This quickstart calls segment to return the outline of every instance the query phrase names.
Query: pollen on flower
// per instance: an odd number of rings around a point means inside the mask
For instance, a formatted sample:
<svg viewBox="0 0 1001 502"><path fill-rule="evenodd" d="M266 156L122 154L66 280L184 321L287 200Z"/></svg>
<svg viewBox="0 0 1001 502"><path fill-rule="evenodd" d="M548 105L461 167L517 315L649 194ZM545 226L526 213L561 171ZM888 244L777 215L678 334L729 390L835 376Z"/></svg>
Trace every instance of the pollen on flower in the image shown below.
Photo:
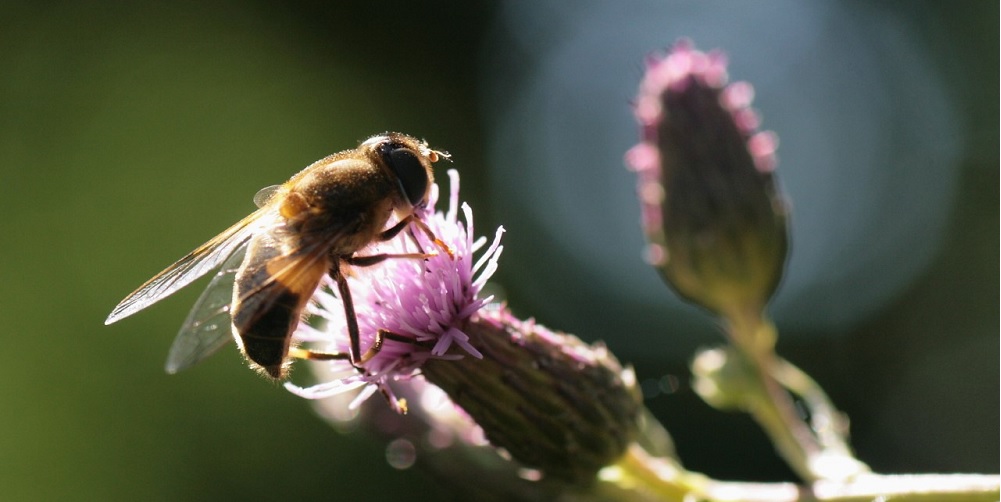
<svg viewBox="0 0 1001 502"><path fill-rule="evenodd" d="M352 268L348 281L359 327L363 353L373 345L380 330L392 333L394 337L384 339L381 349L358 370L344 360L325 362L323 372L329 380L306 388L287 383L285 388L298 395L312 399L323 398L362 388L351 407L355 407L376 391L383 393L392 403L397 403L390 383L413 377L428 359L481 358L462 329L465 322L492 299L478 297L485 283L495 271L502 248L499 242L504 229L498 228L492 241L474 262L474 254L483 249L487 242L486 238L474 239L473 215L469 205L459 202L459 177L457 171L449 170L451 191L446 212L435 211L439 187L434 185L428 206L420 216L435 235L453 251L454 258L441 251L427 259L388 259L373 266ZM315 294L310 313L324 325L317 327L302 322L294 336L295 342L306 343L323 352L348 353L349 343L343 307L333 284L326 284ZM412 232L366 248L358 255L393 254L431 252L437 248L422 232Z"/></svg>

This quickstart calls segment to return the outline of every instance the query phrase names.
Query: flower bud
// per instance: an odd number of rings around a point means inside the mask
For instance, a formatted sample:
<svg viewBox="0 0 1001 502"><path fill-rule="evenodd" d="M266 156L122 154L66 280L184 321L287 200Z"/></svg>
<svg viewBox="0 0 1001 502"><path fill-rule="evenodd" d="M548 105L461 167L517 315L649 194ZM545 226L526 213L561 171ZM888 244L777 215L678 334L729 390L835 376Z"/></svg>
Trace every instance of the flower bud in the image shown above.
<svg viewBox="0 0 1001 502"><path fill-rule="evenodd" d="M635 114L641 126L642 142L630 150L626 158L628 166L638 173L643 225L649 241L647 257L679 295L718 314L731 318L760 314L781 280L787 249L787 211L774 179L776 137L769 132L756 132L758 117L749 107L753 91L747 83L726 84L726 61L720 53L701 53L682 40L666 57L649 62L635 106Z"/></svg>
<svg viewBox="0 0 1001 502"><path fill-rule="evenodd" d="M764 392L756 379L747 377L753 370L740 352L731 347L721 347L701 351L692 362L691 369L694 378L692 388L703 400L718 410L748 410L750 406L764 395Z"/></svg>
<svg viewBox="0 0 1001 502"><path fill-rule="evenodd" d="M439 387L480 426L491 443L507 452L524 466L540 470L547 476L581 484L589 483L601 468L617 460L636 438L641 397L631 369L623 369L613 355L601 345L588 345L570 335L553 332L530 321L519 321L504 308L483 311L463 328L471 345L483 355L482 360L468 357L454 360L431 359L424 364L422 371L427 381Z"/></svg>

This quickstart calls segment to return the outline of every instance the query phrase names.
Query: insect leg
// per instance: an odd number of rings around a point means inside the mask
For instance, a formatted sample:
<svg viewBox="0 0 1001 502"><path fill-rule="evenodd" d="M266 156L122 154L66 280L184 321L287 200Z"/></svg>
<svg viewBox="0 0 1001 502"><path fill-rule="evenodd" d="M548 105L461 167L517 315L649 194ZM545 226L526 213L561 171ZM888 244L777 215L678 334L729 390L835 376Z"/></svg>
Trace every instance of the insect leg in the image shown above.
<svg viewBox="0 0 1001 502"><path fill-rule="evenodd" d="M425 345L412 338L383 329L379 329L377 333L373 345L360 358L359 364L363 364L371 359L381 351L385 340L390 340L398 342L416 345L420 346ZM294 347L289 350L289 356L299 359L308 360L318 360L322 361L331 360L351 360L350 354L339 352L329 352L317 351L298 347Z"/></svg>
<svg viewBox="0 0 1001 502"><path fill-rule="evenodd" d="M412 215L410 215L400 221L390 228L380 233L376 238L380 241L386 241L392 239L408 226L410 222L417 218Z"/></svg>
<svg viewBox="0 0 1001 502"><path fill-rule="evenodd" d="M289 356L299 359L323 361L330 360L350 360L350 355L337 352L322 352L294 347L289 350ZM415 341L381 329L377 335L376 343L362 358L363 362L372 358L381 349L383 337L389 338L400 341L415 342ZM379 391L391 406L396 410L402 414L406 414L408 409L406 398L395 399L386 388L379 386ZM366 372L355 364L355 369L363 373Z"/></svg>
<svg viewBox="0 0 1001 502"><path fill-rule="evenodd" d="M446 244L437 237L427 225L427 224L418 218L413 217L412 221L419 229L425 233L429 239L433 241L433 243L448 255L450 259L455 259L454 251Z"/></svg>
<svg viewBox="0 0 1001 502"><path fill-rule="evenodd" d="M390 228L379 234L378 239L384 241L391 239L397 235L412 222L438 247L447 254L452 259L454 259L454 253L451 248L437 237L427 225L422 220L411 214ZM408 231L420 250L420 245L415 236L412 230Z"/></svg>
<svg viewBox="0 0 1001 502"><path fill-rule="evenodd" d="M345 320L347 324L350 345L348 359L352 365L357 367L369 359L381 349L382 337L378 335L373 346L375 353L371 349L363 356L360 351L360 332L348 283L340 268L342 262L352 265L361 266L370 266L391 258L401 258L424 259L435 255L411 253L409 254L381 254L363 257L345 256L335 258L328 272L329 276L336 282L345 313Z"/></svg>
<svg viewBox="0 0 1001 502"><path fill-rule="evenodd" d="M289 356L297 359L308 360L317 360L321 361L334 360L350 360L350 354L335 352L329 352L315 351L310 349L306 349L298 347L290 347L288 354Z"/></svg>
<svg viewBox="0 0 1001 502"><path fill-rule="evenodd" d="M360 334L348 283L346 278L340 270L340 259L335 258L328 273L333 280L337 283L339 294L344 308L349 337L350 345L349 360L353 366L357 366L361 363L360 348Z"/></svg>
<svg viewBox="0 0 1001 502"><path fill-rule="evenodd" d="M419 253L384 254L365 256L342 256L335 258L327 274L336 282L345 313L350 345L347 357L340 353L326 353L297 349L293 356L306 359L348 359L356 368L368 361L380 351L385 338L410 343L417 343L411 339L380 329L373 344L365 354L361 354L360 345L360 333L348 282L341 270L341 263L362 267L375 265L387 259L428 259L437 254ZM424 223L411 215L379 235L379 240L387 240L396 236L411 222L417 222L420 228L453 258L455 258L450 248L438 239Z"/></svg>
<svg viewBox="0 0 1001 502"><path fill-rule="evenodd" d="M423 247L420 243L412 227L408 226L407 230L407 234L408 234L411 240L416 246L420 253L424 253Z"/></svg>
<svg viewBox="0 0 1001 502"><path fill-rule="evenodd" d="M426 259L436 256L436 254L418 253L405 253L401 254L378 254L366 256L351 256L342 258L343 261L351 265L363 267L371 266L379 263L387 259L394 259L398 258L407 259Z"/></svg>
<svg viewBox="0 0 1001 502"><path fill-rule="evenodd" d="M405 228L411 239L417 247L419 253L425 254L424 250L420 243L417 239L412 227L409 224L417 218L411 214L390 228L384 231L377 236L378 241L386 241L391 239L398 235Z"/></svg>

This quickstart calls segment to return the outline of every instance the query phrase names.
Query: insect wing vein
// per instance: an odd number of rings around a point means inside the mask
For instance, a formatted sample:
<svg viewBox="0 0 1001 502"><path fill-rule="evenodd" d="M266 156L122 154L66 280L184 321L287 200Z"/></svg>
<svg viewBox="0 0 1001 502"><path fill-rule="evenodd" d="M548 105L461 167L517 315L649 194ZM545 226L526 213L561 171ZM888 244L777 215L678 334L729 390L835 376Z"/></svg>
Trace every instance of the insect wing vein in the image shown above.
<svg viewBox="0 0 1001 502"><path fill-rule="evenodd" d="M110 324L135 313L165 298L217 267L230 256L256 232L270 221L269 214L275 214L273 210L266 208L261 208L218 235L152 278L120 302L106 319L105 324Z"/></svg>
<svg viewBox="0 0 1001 502"><path fill-rule="evenodd" d="M233 287L236 274L245 255L246 243L243 243L224 263L195 304L185 320L171 347L165 367L167 372L173 374L192 366L211 355L232 340L230 306L233 296Z"/></svg>

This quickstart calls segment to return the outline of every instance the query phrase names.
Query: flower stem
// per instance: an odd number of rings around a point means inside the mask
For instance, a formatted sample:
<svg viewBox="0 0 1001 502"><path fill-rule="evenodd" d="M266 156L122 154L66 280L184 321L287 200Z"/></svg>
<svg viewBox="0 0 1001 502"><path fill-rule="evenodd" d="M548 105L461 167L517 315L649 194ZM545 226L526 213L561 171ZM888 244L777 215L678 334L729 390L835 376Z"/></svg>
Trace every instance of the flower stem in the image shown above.
<svg viewBox="0 0 1001 502"><path fill-rule="evenodd" d="M821 447L807 425L801 419L790 396L776 380L770 370L774 365L775 357L773 349L776 336L774 326L760 315L727 315L730 338L746 360L748 371L746 377L752 380L761 391L753 394L758 399L751 399L746 408L769 436L779 453L800 478L806 481L814 481L820 478L810 467L809 459L819 454Z"/></svg>
<svg viewBox="0 0 1001 502"><path fill-rule="evenodd" d="M811 427L824 451L832 454L836 454L851 458L852 453L846 439L848 431L847 419L835 407L821 387L807 374L786 360L776 357L772 369L771 374L783 387L799 396L810 410Z"/></svg>
<svg viewBox="0 0 1001 502"><path fill-rule="evenodd" d="M761 390L748 404L747 409L770 437L781 455L801 479L810 482L824 479L841 481L869 472L868 467L853 456L844 436L844 421L821 389L807 374L775 355L774 345L777 335L774 325L761 315L727 315L730 338L747 361L748 375ZM807 423L797 410L790 392L801 397L810 411L811 423Z"/></svg>
<svg viewBox="0 0 1001 502"><path fill-rule="evenodd" d="M994 475L955 474L887 475L863 474L847 482L822 480L806 486L789 483L757 483L717 481L700 474L686 471L673 460L651 456L634 444L615 466L602 472L595 490L595 497L587 500L622 500L680 502L695 500L709 502L859 502L877 500L893 500L899 502L974 502L998 500L1001 477Z"/></svg>

